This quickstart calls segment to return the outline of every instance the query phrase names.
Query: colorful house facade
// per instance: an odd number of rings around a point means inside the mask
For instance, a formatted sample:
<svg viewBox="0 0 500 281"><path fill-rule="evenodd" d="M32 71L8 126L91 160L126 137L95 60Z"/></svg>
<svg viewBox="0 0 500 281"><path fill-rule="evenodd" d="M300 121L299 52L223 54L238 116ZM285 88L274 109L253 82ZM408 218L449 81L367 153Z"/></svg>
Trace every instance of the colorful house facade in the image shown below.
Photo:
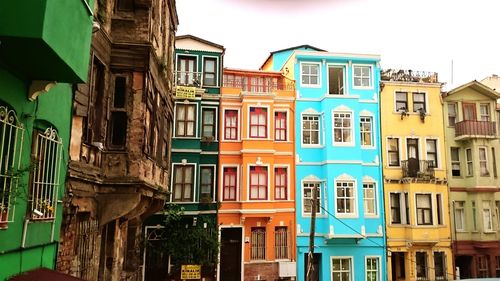
<svg viewBox="0 0 500 281"><path fill-rule="evenodd" d="M458 269L460 278L500 277L500 191L499 166L498 162L500 157L499 113L496 109L496 102L500 95L492 89L475 80L449 91L443 95L447 160L449 164L448 173L453 225L453 248L455 264Z"/></svg>
<svg viewBox="0 0 500 281"><path fill-rule="evenodd" d="M294 110L295 88L294 81L286 78L280 72L255 71L224 69L224 83L221 92L221 103L219 115L219 134L220 146L218 180L218 198L220 205L218 220L221 247L218 280L224 281L245 280L290 280L295 277L296 256L295 251L295 170L294 145L295 139Z"/></svg>
<svg viewBox="0 0 500 281"><path fill-rule="evenodd" d="M444 129L442 118L441 85L437 78L437 73L431 73L397 70L384 70L381 79L381 133L383 157L384 187L386 218L388 261L388 280L442 280L453 279L453 258L451 248L451 227L447 181L447 160L445 156Z"/></svg>
<svg viewBox="0 0 500 281"><path fill-rule="evenodd" d="M85 2L69 2L62 6L58 1L45 0L34 3L27 1L4 2L0 3L0 106L0 280L6 280L12 276L42 267L54 270L62 218L64 183L66 175L69 146L72 99L72 90L71 83L78 83L87 79L89 52L93 17Z"/></svg>
<svg viewBox="0 0 500 281"><path fill-rule="evenodd" d="M297 257L297 280L305 280L311 223L312 192L315 188L318 194L317 205L314 258L316 275L314 280L381 280L385 278L386 266L382 170L381 169L381 151L379 131L379 56L373 55L332 53L307 45L272 52L261 68L282 72L288 77L297 81L295 111L295 170Z"/></svg>

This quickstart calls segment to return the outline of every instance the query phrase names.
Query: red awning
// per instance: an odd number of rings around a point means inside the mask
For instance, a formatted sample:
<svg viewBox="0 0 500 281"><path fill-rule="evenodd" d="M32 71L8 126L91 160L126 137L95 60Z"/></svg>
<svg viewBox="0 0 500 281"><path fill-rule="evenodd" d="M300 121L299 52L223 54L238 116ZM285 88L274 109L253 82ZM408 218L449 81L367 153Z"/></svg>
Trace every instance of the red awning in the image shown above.
<svg viewBox="0 0 500 281"><path fill-rule="evenodd" d="M65 274L52 270L44 268L37 269L22 273L9 279L11 281L82 281L83 279L78 278Z"/></svg>

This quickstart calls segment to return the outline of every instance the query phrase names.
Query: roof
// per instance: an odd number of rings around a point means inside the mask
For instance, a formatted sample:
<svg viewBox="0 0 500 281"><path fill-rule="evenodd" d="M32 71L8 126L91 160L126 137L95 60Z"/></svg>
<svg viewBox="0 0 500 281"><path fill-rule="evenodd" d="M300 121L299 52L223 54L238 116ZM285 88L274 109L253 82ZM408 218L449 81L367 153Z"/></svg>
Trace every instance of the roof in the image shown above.
<svg viewBox="0 0 500 281"><path fill-rule="evenodd" d="M221 49L225 51L225 50L224 46L220 45L204 39L188 34L186 35L175 36L175 40L190 39L209 45L213 47Z"/></svg>
<svg viewBox="0 0 500 281"><path fill-rule="evenodd" d="M271 57L276 53L278 53L286 51L294 50L302 48L314 49L312 50L316 51L325 52L327 51L307 44L302 44L304 45L300 45L283 49L278 50L270 52L270 53L266 59L264 61L260 67L261 70L262 68Z"/></svg>
<svg viewBox="0 0 500 281"><path fill-rule="evenodd" d="M444 97L450 96L467 88L470 88L486 96L490 97L494 99L499 99L500 97L500 93L499 95L496 91L481 83L476 80L474 80L470 82L455 88L451 90L444 94Z"/></svg>
<svg viewBox="0 0 500 281"><path fill-rule="evenodd" d="M78 278L65 274L52 270L44 268L37 269L22 273L9 279L11 281L82 281L83 279Z"/></svg>

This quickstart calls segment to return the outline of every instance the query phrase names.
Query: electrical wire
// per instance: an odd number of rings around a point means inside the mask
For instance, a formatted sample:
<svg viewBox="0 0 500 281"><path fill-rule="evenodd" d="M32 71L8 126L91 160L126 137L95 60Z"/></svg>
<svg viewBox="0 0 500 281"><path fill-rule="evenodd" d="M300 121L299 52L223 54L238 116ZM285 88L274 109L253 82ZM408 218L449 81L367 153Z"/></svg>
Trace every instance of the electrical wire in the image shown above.
<svg viewBox="0 0 500 281"><path fill-rule="evenodd" d="M384 248L388 253L395 253L387 248L387 245L382 245L377 242L369 237L367 237L358 231L338 218L334 215L330 213L327 209L320 205L319 207L323 210L330 216L350 229L356 233L360 235L377 246ZM435 272L435 267L428 266L426 261L425 269L426 267L426 273L428 272L427 270L432 268ZM412 263L418 266L417 262L408 257L406 259ZM445 274L453 277L454 279L454 274L443 270ZM430 279L425 279L428 280Z"/></svg>

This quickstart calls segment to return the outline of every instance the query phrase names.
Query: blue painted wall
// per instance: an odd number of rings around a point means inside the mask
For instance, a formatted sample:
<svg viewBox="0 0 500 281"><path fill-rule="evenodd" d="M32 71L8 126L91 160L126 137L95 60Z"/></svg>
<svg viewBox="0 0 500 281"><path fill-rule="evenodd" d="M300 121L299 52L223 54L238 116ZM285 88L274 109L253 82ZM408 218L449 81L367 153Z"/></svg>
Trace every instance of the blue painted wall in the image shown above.
<svg viewBox="0 0 500 281"><path fill-rule="evenodd" d="M350 257L353 264L351 281L366 281L366 257L379 257L379 280L387 280L386 267L385 235L380 133L379 104L379 76L378 56L344 56L312 51L307 53L303 52L286 52L274 54L274 62L286 61L282 58L287 55L295 57L294 76L296 82L298 94L296 102L296 151L297 155L296 172L296 186L297 252L297 280L305 280L305 256L309 249L310 214L303 215L303 180L317 180L321 182L321 204L323 208L317 218L316 226L315 253L321 253L320 272L320 280L332 280L332 257ZM357 211L354 217L346 218L336 214L335 180L339 177L350 178L355 181L356 207ZM352 112L352 120L354 144L346 146L335 145L333 141L333 110ZM313 147L302 145L301 137L302 131L302 114L315 112L320 116L320 144ZM328 95L328 64L343 64L346 73L345 94L341 96ZM363 178L367 179L372 178L376 185L377 216L364 216ZM353 84L353 67L356 63L372 66L371 85L370 89L354 89ZM301 63L320 63L320 85L313 87L304 86L301 82ZM360 115L366 116L368 113L372 116L373 147L361 147Z"/></svg>

